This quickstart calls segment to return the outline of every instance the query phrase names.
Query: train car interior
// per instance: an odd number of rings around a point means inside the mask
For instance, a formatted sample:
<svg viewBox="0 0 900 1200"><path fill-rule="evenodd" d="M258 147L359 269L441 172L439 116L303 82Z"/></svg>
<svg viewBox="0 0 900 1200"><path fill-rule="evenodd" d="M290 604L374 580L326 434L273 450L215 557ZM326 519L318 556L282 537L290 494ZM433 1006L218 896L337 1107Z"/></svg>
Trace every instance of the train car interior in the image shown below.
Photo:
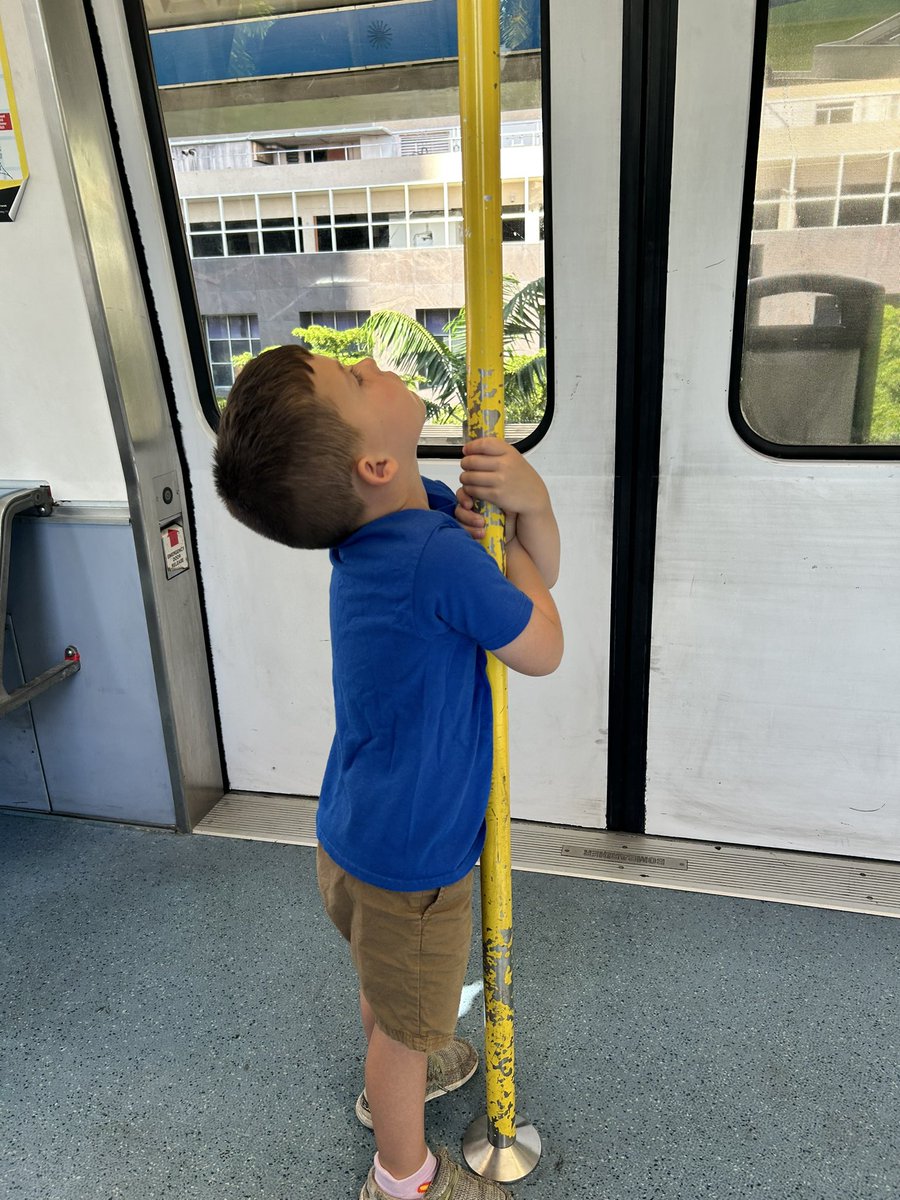
<svg viewBox="0 0 900 1200"><path fill-rule="evenodd" d="M354 1110L367 1056L352 962L321 906L316 870L317 804L334 732L328 549L293 550L237 522L217 495L212 465L219 424L241 370L277 345L300 346L351 367L372 357L420 394L426 414L417 453L422 475L456 490L471 421L472 275L481 269L465 191L475 137L459 76L481 39L462 34L472 12L499 31L496 230L502 254L503 435L543 477L558 521L563 557L554 593L567 643L560 668L542 679L509 672L509 845L514 905L515 1109L540 1135L539 1156L520 1174L492 1174L519 1200L895 1200L900 1194L900 618L900 0L37 0L0 0L0 1193L16 1200L326 1200L356 1195L376 1147ZM427 1140L461 1162L460 1141L511 1064L487 1053L472 1081L426 1107ZM492 1024L479 888L458 1030L482 1052Z"/></svg>

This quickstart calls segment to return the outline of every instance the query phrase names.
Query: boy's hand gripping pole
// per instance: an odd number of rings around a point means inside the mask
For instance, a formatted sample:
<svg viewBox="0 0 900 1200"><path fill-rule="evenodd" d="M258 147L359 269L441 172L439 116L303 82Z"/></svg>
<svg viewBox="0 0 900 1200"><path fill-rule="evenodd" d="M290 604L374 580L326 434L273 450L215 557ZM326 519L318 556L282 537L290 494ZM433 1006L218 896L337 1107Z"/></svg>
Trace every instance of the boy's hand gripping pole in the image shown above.
<svg viewBox="0 0 900 1200"><path fill-rule="evenodd" d="M501 225L499 0L458 0L459 63L463 169L463 200L467 350L468 438L504 437L503 358L503 291ZM485 845L480 859L485 1017L485 1063L488 1113L471 1124L463 1139L463 1154L468 1164L479 1176L511 1183L528 1175L540 1159L541 1141L535 1127L516 1115L512 983L512 921L507 680L506 666L489 653L487 672L493 699L494 756ZM478 503L486 522L483 543L505 572L504 515L495 505Z"/></svg>

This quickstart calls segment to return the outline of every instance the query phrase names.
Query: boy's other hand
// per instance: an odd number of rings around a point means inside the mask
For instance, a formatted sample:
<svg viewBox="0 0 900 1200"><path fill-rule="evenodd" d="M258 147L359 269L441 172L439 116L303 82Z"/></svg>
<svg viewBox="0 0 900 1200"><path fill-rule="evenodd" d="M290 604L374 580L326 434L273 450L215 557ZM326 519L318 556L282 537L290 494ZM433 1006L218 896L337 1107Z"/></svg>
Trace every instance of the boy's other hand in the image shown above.
<svg viewBox="0 0 900 1200"><path fill-rule="evenodd" d="M483 516L475 510L474 501L461 486L456 493L457 504L454 514L456 520L474 539L480 540L484 534L485 524Z"/></svg>
<svg viewBox="0 0 900 1200"><path fill-rule="evenodd" d="M465 443L461 465L460 480L462 487L457 494L459 505L457 518L474 534L472 515L461 497L492 502L509 514L533 514L550 509L549 495L541 477L513 446L497 438L484 438ZM461 510L470 512L466 521L459 515ZM483 520L478 535L483 531Z"/></svg>
<svg viewBox="0 0 900 1200"><path fill-rule="evenodd" d="M475 502L461 486L456 492L457 506L454 512L455 520L476 540L481 540L485 531L485 521L483 516L474 509ZM505 519L505 541L508 545L516 536L516 513L507 513Z"/></svg>

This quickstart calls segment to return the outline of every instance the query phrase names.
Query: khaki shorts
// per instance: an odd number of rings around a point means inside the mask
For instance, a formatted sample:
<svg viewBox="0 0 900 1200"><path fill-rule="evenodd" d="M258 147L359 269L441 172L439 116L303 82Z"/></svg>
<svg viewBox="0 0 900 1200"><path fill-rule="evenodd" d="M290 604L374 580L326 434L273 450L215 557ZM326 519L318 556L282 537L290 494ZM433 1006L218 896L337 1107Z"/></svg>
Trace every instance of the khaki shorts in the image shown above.
<svg viewBox="0 0 900 1200"><path fill-rule="evenodd" d="M457 883L429 891L395 892L369 885L342 870L319 845L317 852L317 874L326 912L348 944L362 991L373 1011L379 1028L388 1036L414 1050L429 1052L440 1048L453 1038L470 950L472 927L472 872Z"/></svg>

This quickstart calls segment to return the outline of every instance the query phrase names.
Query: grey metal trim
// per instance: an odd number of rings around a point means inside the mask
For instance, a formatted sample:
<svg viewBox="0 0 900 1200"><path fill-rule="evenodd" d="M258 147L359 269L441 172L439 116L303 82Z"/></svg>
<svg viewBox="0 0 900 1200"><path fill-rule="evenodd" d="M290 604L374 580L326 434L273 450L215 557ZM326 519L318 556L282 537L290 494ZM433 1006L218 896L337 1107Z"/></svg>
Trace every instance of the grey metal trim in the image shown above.
<svg viewBox="0 0 900 1200"><path fill-rule="evenodd" d="M24 0L23 4L56 161L125 478L178 828L188 831L222 795L222 774L195 568L166 579L154 480L171 472L181 481L181 468L99 82L85 12L79 0ZM181 513L191 564L195 561L189 513Z"/></svg>
<svg viewBox="0 0 900 1200"><path fill-rule="evenodd" d="M128 525L132 522L128 504L111 502L83 503L71 503L61 502L54 505L51 519L54 524Z"/></svg>
<svg viewBox="0 0 900 1200"><path fill-rule="evenodd" d="M20 520L43 519L48 514L54 524L67 523L114 525L127 525L131 523L131 514L127 503L114 501L61 501L53 500L52 512L36 517L26 511L19 515ZM22 481L0 480L0 496L9 491L25 488L40 488L48 486L44 481Z"/></svg>
<svg viewBox="0 0 900 1200"><path fill-rule="evenodd" d="M52 497L48 485L37 485L11 489L0 494L0 615L5 621L8 593L10 548L13 520L21 513L32 511L45 520L52 510ZM2 689L2 646L0 646L0 689Z"/></svg>
<svg viewBox="0 0 900 1200"><path fill-rule="evenodd" d="M900 863L627 834L513 820L511 838L513 869L552 874L894 917L900 917ZM316 844L315 825L316 799L307 797L229 792L194 830L200 834L310 846Z"/></svg>
<svg viewBox="0 0 900 1200"><path fill-rule="evenodd" d="M317 800L311 797L258 793L228 792L219 802L194 828L195 833L208 835L300 845L316 845L315 819Z"/></svg>
<svg viewBox="0 0 900 1200"><path fill-rule="evenodd" d="M81 502L54 501L52 512L48 515L53 524L130 525L131 515L127 503L98 501L94 502ZM19 515L19 519L25 521L41 519L26 512ZM0 495L10 485L0 480ZM39 484L29 484L34 487L43 486Z"/></svg>

